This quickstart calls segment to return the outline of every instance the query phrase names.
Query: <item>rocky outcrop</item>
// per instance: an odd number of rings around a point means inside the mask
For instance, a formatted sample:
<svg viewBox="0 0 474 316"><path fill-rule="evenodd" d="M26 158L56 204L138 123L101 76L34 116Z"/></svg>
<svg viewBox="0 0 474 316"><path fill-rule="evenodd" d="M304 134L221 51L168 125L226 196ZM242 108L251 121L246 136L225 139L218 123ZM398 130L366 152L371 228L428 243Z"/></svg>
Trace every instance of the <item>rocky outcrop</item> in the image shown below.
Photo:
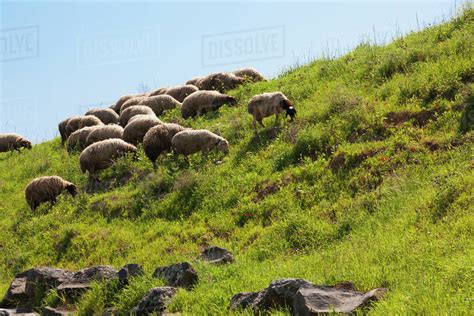
<svg viewBox="0 0 474 316"><path fill-rule="evenodd" d="M72 277L73 273L69 271L47 267L38 267L26 271L16 275L5 295L1 303L1 307L11 308L18 307L33 307L34 302L42 299L42 298L49 289L55 288L62 283L67 281Z"/></svg>
<svg viewBox="0 0 474 316"><path fill-rule="evenodd" d="M128 285L130 277L131 278L144 274L144 271L141 265L137 264L126 264L118 273L118 277L121 282Z"/></svg>
<svg viewBox="0 0 474 316"><path fill-rule="evenodd" d="M177 289L173 287L168 287L159 287L151 289L141 300L136 307L133 308L130 312L131 315L148 315L152 313L160 314L165 310L166 306L169 301L176 293Z"/></svg>
<svg viewBox="0 0 474 316"><path fill-rule="evenodd" d="M215 246L211 246L207 248L201 253L201 259L209 262L210 263L217 264L221 264L230 263L234 261L233 255L227 250L223 248Z"/></svg>
<svg viewBox="0 0 474 316"><path fill-rule="evenodd" d="M387 289L379 288L366 292L357 292L353 286L347 286L348 283L344 283L343 286L338 285L334 286L317 286L303 279L282 279L273 282L265 289L258 292L245 292L234 295L231 300L231 307L234 309L241 309L250 308L255 311L258 311L290 307L294 315L318 315L321 313L329 313L334 312L349 313L353 312L356 308L367 306L369 302L380 299Z"/></svg>
<svg viewBox="0 0 474 316"><path fill-rule="evenodd" d="M198 276L196 272L193 268L190 263L186 262L175 264L169 266L161 267L157 268L154 273L153 276L157 278L161 278L165 280L168 286L177 287L182 287L187 289L191 289L198 281Z"/></svg>

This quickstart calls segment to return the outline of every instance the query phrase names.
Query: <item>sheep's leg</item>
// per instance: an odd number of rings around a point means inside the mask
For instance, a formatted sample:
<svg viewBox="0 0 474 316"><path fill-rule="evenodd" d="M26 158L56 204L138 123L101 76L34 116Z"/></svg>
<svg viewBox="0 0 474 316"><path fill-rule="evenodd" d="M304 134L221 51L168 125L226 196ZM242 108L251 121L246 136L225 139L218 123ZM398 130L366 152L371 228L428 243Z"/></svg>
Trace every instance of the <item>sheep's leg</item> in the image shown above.
<svg viewBox="0 0 474 316"><path fill-rule="evenodd" d="M155 170L157 170L158 166L156 162L157 161L153 161L152 163L154 171Z"/></svg>
<svg viewBox="0 0 474 316"><path fill-rule="evenodd" d="M276 116L275 119L275 125L278 126L279 126L279 113L276 113L275 116Z"/></svg>
<svg viewBox="0 0 474 316"><path fill-rule="evenodd" d="M256 122L257 123L255 116L252 123L254 131L257 132Z"/></svg>
<svg viewBox="0 0 474 316"><path fill-rule="evenodd" d="M261 119L258 121L260 125L264 128L265 127L263 123L263 119Z"/></svg>

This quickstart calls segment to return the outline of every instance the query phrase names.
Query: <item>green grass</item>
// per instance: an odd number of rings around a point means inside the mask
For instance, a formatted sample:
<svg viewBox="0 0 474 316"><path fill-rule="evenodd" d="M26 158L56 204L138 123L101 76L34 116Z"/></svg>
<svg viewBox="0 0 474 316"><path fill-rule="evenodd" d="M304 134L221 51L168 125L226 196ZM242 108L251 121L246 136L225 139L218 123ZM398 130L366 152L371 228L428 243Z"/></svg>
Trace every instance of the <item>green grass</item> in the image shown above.
<svg viewBox="0 0 474 316"><path fill-rule="evenodd" d="M5 292L15 274L34 266L47 265L75 270L104 263L119 268L126 263L141 263L148 276L134 279L129 286L120 289L113 284L95 284L77 305L81 313L101 312L110 307L125 313L152 287L162 283L149 277L157 266L186 260L193 264L201 279L193 291L180 290L169 306L168 311L189 314L227 314L231 296L239 292L263 289L273 280L285 277L301 277L318 284L331 284L351 280L361 291L383 286L389 288L388 294L367 312L371 314L472 314L474 298L474 176L473 133L474 121L474 10L468 8L452 20L400 38L383 47L363 43L347 55L334 59L321 59L287 71L271 81L245 85L231 92L240 101L236 107L223 107L219 112L195 119L182 120L177 110L166 113L164 120L195 128L205 128L225 136L231 144L230 154L224 158L217 153L206 160L195 154L189 166L168 156L161 158L157 172L141 151L138 162L126 157L101 175L103 185L91 194L86 175L80 173L78 154L67 155L58 138L35 146L31 151L0 154L0 292ZM253 94L281 90L293 101L298 111L297 121L273 128L273 118L268 119L258 138L254 135L246 105ZM33 213L26 204L23 191L29 180L42 175L58 175L77 184L83 191L74 199L64 194L53 208L45 204ZM224 266L210 266L196 259L207 244L223 246L235 253L236 263ZM415 113L436 108L436 114L420 123L414 118L393 126L385 119L390 112L408 111ZM45 304L59 304L61 300L53 291L44 300Z"/></svg>

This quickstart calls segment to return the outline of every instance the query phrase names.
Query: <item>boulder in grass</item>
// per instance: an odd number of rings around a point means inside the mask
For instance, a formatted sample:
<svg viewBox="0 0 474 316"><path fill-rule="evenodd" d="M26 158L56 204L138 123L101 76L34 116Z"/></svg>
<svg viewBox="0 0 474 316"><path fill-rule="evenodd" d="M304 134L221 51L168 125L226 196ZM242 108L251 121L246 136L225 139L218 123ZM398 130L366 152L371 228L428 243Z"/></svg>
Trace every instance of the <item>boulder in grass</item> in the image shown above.
<svg viewBox="0 0 474 316"><path fill-rule="evenodd" d="M269 287L258 292L245 292L234 295L231 300L231 307L234 309L241 309L250 308L256 312L266 310L290 307L294 315L316 315L333 312L352 313L355 309L367 306L372 302L380 299L387 289L383 288L377 288L368 292L362 292L356 291L352 283L347 282L334 286L318 286L302 279L283 279L272 282Z"/></svg>
<svg viewBox="0 0 474 316"><path fill-rule="evenodd" d="M137 306L133 308L130 312L130 314L135 315L148 315L152 313L156 313L160 315L165 309L169 301L176 293L177 289L173 287L166 287L159 287L151 289L140 301Z"/></svg>
<svg viewBox="0 0 474 316"><path fill-rule="evenodd" d="M182 287L187 289L191 289L198 281L198 276L196 272L193 268L190 263L186 262L175 264L168 266L160 267L155 270L153 276L157 278L161 278L165 280L168 286L175 287Z"/></svg>
<svg viewBox="0 0 474 316"><path fill-rule="evenodd" d="M141 265L137 264L127 264L118 272L118 276L121 282L125 284L128 284L130 278L144 274L144 271Z"/></svg>
<svg viewBox="0 0 474 316"><path fill-rule="evenodd" d="M230 263L234 261L233 255L227 250L223 248L215 246L211 246L207 248L201 253L201 259L202 259L209 262L209 263L218 264Z"/></svg>

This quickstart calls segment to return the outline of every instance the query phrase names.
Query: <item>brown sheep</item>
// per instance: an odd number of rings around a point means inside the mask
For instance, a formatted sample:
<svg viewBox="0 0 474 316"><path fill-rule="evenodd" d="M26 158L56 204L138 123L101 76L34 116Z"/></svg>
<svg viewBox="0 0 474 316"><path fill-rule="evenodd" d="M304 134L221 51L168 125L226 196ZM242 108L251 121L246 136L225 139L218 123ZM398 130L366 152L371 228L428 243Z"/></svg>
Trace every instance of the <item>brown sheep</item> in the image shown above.
<svg viewBox="0 0 474 316"><path fill-rule="evenodd" d="M164 123L153 127L148 130L143 139L143 144L145 153L152 163L154 168L157 169L156 162L157 159L161 153L171 151L172 146L171 141L173 137L176 133L181 132L187 128L181 126L177 124L168 123Z"/></svg>
<svg viewBox="0 0 474 316"><path fill-rule="evenodd" d="M253 126L256 132L256 121L263 127L264 127L262 120L267 117L275 114L276 118L275 124L279 124L279 113L286 111L287 116L290 116L292 120L296 114L296 110L294 108L292 104L285 95L281 92L274 92L270 93L265 93L258 95L254 96L249 102L248 107L248 113L253 116Z"/></svg>
<svg viewBox="0 0 474 316"><path fill-rule="evenodd" d="M91 115L95 116L101 120L104 124L118 124L119 122L119 115L113 110L109 108L105 108L107 109L92 109L86 112L85 115Z"/></svg>
<svg viewBox="0 0 474 316"><path fill-rule="evenodd" d="M179 102L183 102L183 101L186 97L199 90L196 86L192 85L181 85L177 86L171 87L167 89L165 95L169 95L175 99Z"/></svg>
<svg viewBox="0 0 474 316"><path fill-rule="evenodd" d="M68 138L66 144L67 151L70 152L77 150L80 151L87 147L86 140L87 142L87 137L89 136L92 131L106 125L98 125L94 126L87 126L73 132Z"/></svg>
<svg viewBox="0 0 474 316"><path fill-rule="evenodd" d="M119 98L119 99L115 104L110 107L111 108L118 114L120 114L120 111L123 104L130 99L134 98L135 97L140 96L140 94L128 94L130 95L125 95Z"/></svg>
<svg viewBox="0 0 474 316"><path fill-rule="evenodd" d="M184 84L189 85L195 85L196 87L196 84L199 80L203 78L202 76L198 76L200 77L196 77L189 80Z"/></svg>
<svg viewBox="0 0 474 316"><path fill-rule="evenodd" d="M201 115L205 113L218 110L222 105L227 104L232 106L238 103L235 98L231 96L220 93L216 91L209 91L198 91L187 97L184 101L181 107L181 112L183 118L193 117L197 115Z"/></svg>
<svg viewBox="0 0 474 316"><path fill-rule="evenodd" d="M238 77L232 73L215 73L204 77L200 79L196 82L196 86L201 90L214 90L218 91L222 93L228 90L234 89L246 81L242 78Z"/></svg>
<svg viewBox="0 0 474 316"><path fill-rule="evenodd" d="M232 73L238 77L243 78L244 80L252 82L265 81L265 79L258 71L253 68L241 68L243 69L238 69L232 72Z"/></svg>
<svg viewBox="0 0 474 316"><path fill-rule="evenodd" d="M18 151L22 148L32 149L32 143L28 140L17 134L13 133L6 133L4 134L0 134L0 152L5 152L17 150Z"/></svg>
<svg viewBox="0 0 474 316"><path fill-rule="evenodd" d="M140 95L135 97L134 97L124 102L120 109L120 113L121 113L126 109L129 107L140 104L140 102L148 98L148 96L146 95Z"/></svg>
<svg viewBox="0 0 474 316"><path fill-rule="evenodd" d="M114 138L122 139L123 137L123 129L121 126L113 124L114 125L110 125L100 126L91 131L87 137L86 142L86 146L88 146L94 143L104 140Z"/></svg>
<svg viewBox="0 0 474 316"><path fill-rule="evenodd" d="M123 134L123 140L131 144L136 145L143 142L143 138L150 128L163 123L154 115L138 115L132 118L126 126L125 126Z"/></svg>
<svg viewBox="0 0 474 316"><path fill-rule="evenodd" d="M87 126L104 125L101 120L94 116L90 115L85 115L87 116L76 116L69 119L66 125L66 136L68 137L75 131L82 128Z"/></svg>
<svg viewBox="0 0 474 316"><path fill-rule="evenodd" d="M88 171L90 176L94 179L97 175L97 171L105 169L113 165L114 160L122 156L127 153L136 153L137 149L136 147L120 139L109 139L97 142L87 147L81 154L79 159L81 170L84 174Z"/></svg>
<svg viewBox="0 0 474 316"><path fill-rule="evenodd" d="M147 106L152 109L154 113L158 116L162 114L167 110L170 110L175 108L179 108L181 107L181 103L179 102L171 96L169 95L158 95L156 96L152 96L141 102L140 105L144 105Z"/></svg>
<svg viewBox="0 0 474 316"><path fill-rule="evenodd" d="M180 154L187 156L195 153L201 151L205 155L210 151L215 148L227 154L229 150L229 145L227 140L222 137L207 130L194 130L189 129L182 131L175 134L172 139L172 147L175 153Z"/></svg>
<svg viewBox="0 0 474 316"><path fill-rule="evenodd" d="M159 88L150 92L149 94L150 98L152 96L162 95L165 94L168 88L169 87L161 87L163 88Z"/></svg>
<svg viewBox="0 0 474 316"><path fill-rule="evenodd" d="M137 115L155 115L155 114L151 108L147 106L141 105L135 105L125 109L121 114L120 117L120 124L123 128L127 125L131 118Z"/></svg>
<svg viewBox="0 0 474 316"><path fill-rule="evenodd" d="M61 144L64 144L66 141L68 137L67 136L66 130L66 126L69 120L69 118L66 119L62 121L58 124L58 128L61 138Z"/></svg>
<svg viewBox="0 0 474 316"><path fill-rule="evenodd" d="M53 204L55 204L57 197L65 190L69 192L73 197L77 194L77 190L76 186L72 183L65 180L58 176L46 176L44 177L40 177L33 180L26 186L25 191L25 197L28 204L31 208L34 211L41 203L50 201Z"/></svg>

